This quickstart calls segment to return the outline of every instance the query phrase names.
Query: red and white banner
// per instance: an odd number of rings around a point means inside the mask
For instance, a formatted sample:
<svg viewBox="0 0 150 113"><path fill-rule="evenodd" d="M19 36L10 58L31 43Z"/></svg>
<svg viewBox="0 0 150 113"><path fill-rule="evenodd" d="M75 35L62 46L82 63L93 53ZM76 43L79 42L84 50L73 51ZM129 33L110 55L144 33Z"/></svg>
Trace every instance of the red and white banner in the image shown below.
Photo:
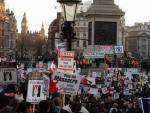
<svg viewBox="0 0 150 113"><path fill-rule="evenodd" d="M60 51L58 57L58 71L62 72L60 71L66 72L64 71L68 72L66 71L72 71L69 73L73 73L74 69L74 64L75 66L74 61L74 52L72 51Z"/></svg>
<svg viewBox="0 0 150 113"><path fill-rule="evenodd" d="M63 94L76 95L78 91L80 82L81 82L81 76L79 75L71 75L58 72L55 72L54 74L54 78L51 82L50 84L50 88L49 91L52 92L57 92Z"/></svg>

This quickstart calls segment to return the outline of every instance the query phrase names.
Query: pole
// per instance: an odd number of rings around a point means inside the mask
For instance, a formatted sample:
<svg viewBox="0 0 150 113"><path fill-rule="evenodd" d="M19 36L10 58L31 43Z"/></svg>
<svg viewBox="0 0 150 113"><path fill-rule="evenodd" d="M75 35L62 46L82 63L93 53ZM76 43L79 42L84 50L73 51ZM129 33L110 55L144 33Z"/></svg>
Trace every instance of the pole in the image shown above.
<svg viewBox="0 0 150 113"><path fill-rule="evenodd" d="M35 104L33 104L33 113L35 113Z"/></svg>
<svg viewBox="0 0 150 113"><path fill-rule="evenodd" d="M73 23L69 21L67 22L68 30L67 39L68 47L68 51L71 51L72 49L72 36L71 36L73 32L72 24Z"/></svg>
<svg viewBox="0 0 150 113"><path fill-rule="evenodd" d="M65 106L65 94L61 95L63 96L63 106Z"/></svg>

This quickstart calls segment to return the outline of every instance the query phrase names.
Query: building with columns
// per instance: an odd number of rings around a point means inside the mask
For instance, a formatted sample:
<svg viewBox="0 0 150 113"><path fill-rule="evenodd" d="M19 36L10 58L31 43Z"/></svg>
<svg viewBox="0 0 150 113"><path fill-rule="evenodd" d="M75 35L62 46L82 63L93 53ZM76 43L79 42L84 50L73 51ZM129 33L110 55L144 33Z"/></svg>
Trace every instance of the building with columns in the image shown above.
<svg viewBox="0 0 150 113"><path fill-rule="evenodd" d="M91 1L85 1L81 4L80 5L77 16L76 15L75 25L74 30L75 28L76 36L77 40L74 40L73 45L73 49L79 52L80 50L81 52L87 47L88 43L88 21L86 17L85 16L85 12L88 10L92 3Z"/></svg>
<svg viewBox="0 0 150 113"><path fill-rule="evenodd" d="M114 3L114 0L93 0L93 4L91 1L82 2L79 7L78 13L75 21L75 25L74 27L76 35L77 40L72 40L72 49L74 50L81 51L81 52L85 49L90 46L93 47L96 45L124 45L124 37L123 33L125 25L124 23L124 19L123 17L125 13ZM57 19L54 20L49 27L49 40L50 42L55 42L56 40L56 38L61 38L61 30L60 28L63 22L60 12L58 17L57 15ZM54 43L49 44L52 45L53 48L55 46L53 45Z"/></svg>
<svg viewBox="0 0 150 113"><path fill-rule="evenodd" d="M48 45L47 46L49 50L53 50L59 42L61 37L61 24L63 23L63 19L61 14L59 11L57 14L57 18L53 20L49 26L48 33Z"/></svg>
<svg viewBox="0 0 150 113"><path fill-rule="evenodd" d="M72 45L72 49L80 51L79 50L83 51L82 50L87 46L87 41L82 39L88 39L88 25L87 20L85 16L85 13L88 9L91 4L91 1L84 1L84 2L80 4L77 16L75 21L75 25L74 28L76 33L76 37L78 38L77 40L73 40ZM61 38L62 38L61 34L62 30L61 32L61 27L63 23L63 19L61 14L59 11L57 14L57 18L49 25L48 36L48 44L49 44L48 48L50 49L55 48L58 43L62 43Z"/></svg>
<svg viewBox="0 0 150 113"><path fill-rule="evenodd" d="M139 55L144 59L150 60L150 22L146 22L142 23L136 23L132 26L128 27L130 26L126 27L125 43L125 46L127 51L133 53L131 54L135 54L135 56L138 56Z"/></svg>
<svg viewBox="0 0 150 113"><path fill-rule="evenodd" d="M5 2L4 0L0 0L0 57L7 57L9 59L15 59L15 54L16 48L15 50L16 45L17 29L17 22L15 18L15 16L12 10L11 12L9 9L5 10Z"/></svg>

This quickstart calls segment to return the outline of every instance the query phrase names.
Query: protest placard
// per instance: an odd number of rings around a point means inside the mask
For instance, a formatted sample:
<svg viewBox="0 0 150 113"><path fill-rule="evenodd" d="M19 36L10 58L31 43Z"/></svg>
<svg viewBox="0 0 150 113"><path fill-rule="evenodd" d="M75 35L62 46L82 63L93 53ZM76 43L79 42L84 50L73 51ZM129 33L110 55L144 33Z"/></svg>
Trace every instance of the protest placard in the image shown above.
<svg viewBox="0 0 150 113"><path fill-rule="evenodd" d="M0 84L2 85L13 84L17 84L17 75L16 68L0 68Z"/></svg>
<svg viewBox="0 0 150 113"><path fill-rule="evenodd" d="M60 51L58 57L58 69L61 73L62 71L67 73L68 72L72 74L74 71L74 64L75 66L74 61L74 52L72 51Z"/></svg>
<svg viewBox="0 0 150 113"><path fill-rule="evenodd" d="M51 90L49 91L54 91L59 93L64 94L76 95L79 88L79 85L81 81L81 76L79 75L74 75L66 74L58 72L55 72L54 75L54 77L53 81L55 81L55 85L54 83L53 86L51 84L50 88ZM56 90L53 90L54 89Z"/></svg>
<svg viewBox="0 0 150 113"><path fill-rule="evenodd" d="M35 103L39 103L41 100L45 100L46 99L44 94L43 91L43 82L44 84L43 80L29 80L28 83L27 98L27 102Z"/></svg>

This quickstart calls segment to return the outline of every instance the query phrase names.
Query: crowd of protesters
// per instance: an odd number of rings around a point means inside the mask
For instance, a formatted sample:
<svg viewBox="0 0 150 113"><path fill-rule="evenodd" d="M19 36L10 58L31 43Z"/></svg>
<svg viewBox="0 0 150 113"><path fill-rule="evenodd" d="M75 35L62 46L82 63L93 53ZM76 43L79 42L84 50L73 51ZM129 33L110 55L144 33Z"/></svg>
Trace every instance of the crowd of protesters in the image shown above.
<svg viewBox="0 0 150 113"><path fill-rule="evenodd" d="M64 107L63 104L60 94L50 96L52 97L46 100L42 100L35 108L35 113L142 113L142 110L139 103L139 98L142 97L150 97L150 90L148 86L146 85L144 85L141 91L129 96L125 96L122 94L120 94L120 98L114 100L111 94L104 94L98 97L93 96L95 95L88 94L84 94L78 95L73 97L69 95L66 95L66 99ZM12 85L8 87L8 92L3 95L4 96L0 95L0 113L33 113L33 105L25 100L23 97L23 95L18 91L20 91L18 87L13 87ZM10 94L9 92L14 92Z"/></svg>
<svg viewBox="0 0 150 113"><path fill-rule="evenodd" d="M19 86L17 85L9 85L4 89L0 89L0 113L142 113L141 103L140 98L150 98L150 87L149 85L150 81L149 79L144 83L141 82L141 76L137 76L128 81L129 82L133 85L134 89L139 89L132 93L130 94L132 95L124 95L123 90L124 87L128 87L129 83L125 83L125 79L122 77L125 76L120 74L122 73L117 73L116 79L115 80L110 76L109 71L104 74L106 74L105 78L101 77L101 81L103 79L105 83L110 83L111 87L113 86L115 90L119 92L119 98L115 99L114 100L113 94L109 93L99 95L99 96L82 92L79 94L75 96L65 95L65 99L62 99L62 95L60 94L50 93L51 96L45 100L40 101L34 108L34 104L26 101L27 93L27 84L28 80L26 77L26 80L20 82ZM133 59L116 60L115 58L111 63L106 59L105 58L105 63L110 67L117 67L115 66L124 67L128 66L135 67L140 67L141 65L140 61ZM77 60L77 66L81 66L86 67L91 66L92 62L92 60L85 60L86 59L82 60L83 61ZM111 80L108 78L112 78Z"/></svg>

